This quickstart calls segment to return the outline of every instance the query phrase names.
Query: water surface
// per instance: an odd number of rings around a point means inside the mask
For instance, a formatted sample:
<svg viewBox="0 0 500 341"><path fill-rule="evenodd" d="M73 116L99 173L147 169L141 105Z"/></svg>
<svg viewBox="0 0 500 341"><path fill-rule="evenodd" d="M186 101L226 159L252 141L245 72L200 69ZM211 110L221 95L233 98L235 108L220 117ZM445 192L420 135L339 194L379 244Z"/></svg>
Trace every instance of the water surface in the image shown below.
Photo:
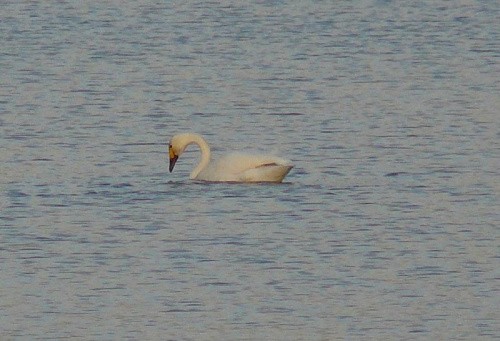
<svg viewBox="0 0 500 341"><path fill-rule="evenodd" d="M2 4L0 26L0 144L0 323L3 339L176 340L495 339L500 337L498 193L499 189L499 9L494 2L335 1L195 2L37 2L13 1ZM216 154L234 150L267 151L293 160L295 167L282 185L208 184L187 180L199 154L194 148L180 159L173 174L168 174L167 143L172 135L186 130L204 134Z"/></svg>

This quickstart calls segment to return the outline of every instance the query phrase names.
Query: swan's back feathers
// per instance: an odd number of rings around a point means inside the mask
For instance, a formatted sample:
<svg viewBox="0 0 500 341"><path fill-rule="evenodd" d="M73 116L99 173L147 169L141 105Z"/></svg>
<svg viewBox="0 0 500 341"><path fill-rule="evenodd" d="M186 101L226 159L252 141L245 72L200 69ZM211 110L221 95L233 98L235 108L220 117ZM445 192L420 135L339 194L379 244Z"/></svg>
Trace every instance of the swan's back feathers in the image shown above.
<svg viewBox="0 0 500 341"><path fill-rule="evenodd" d="M218 160L215 160L195 178L199 180L219 181L252 182L266 181L275 182L280 182L293 167L289 161L272 155L257 155L238 153L233 153L224 156Z"/></svg>
<svg viewBox="0 0 500 341"><path fill-rule="evenodd" d="M279 165L275 163L260 166L243 172L240 176L240 181L247 182L281 182L283 179L293 167L292 165Z"/></svg>

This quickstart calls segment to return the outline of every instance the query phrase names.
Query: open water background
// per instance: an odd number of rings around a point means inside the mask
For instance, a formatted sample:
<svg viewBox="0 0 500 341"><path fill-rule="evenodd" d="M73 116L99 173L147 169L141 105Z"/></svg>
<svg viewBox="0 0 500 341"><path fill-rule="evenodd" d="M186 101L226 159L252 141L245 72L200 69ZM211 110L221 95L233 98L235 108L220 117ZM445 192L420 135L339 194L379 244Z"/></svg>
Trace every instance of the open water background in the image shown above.
<svg viewBox="0 0 500 341"><path fill-rule="evenodd" d="M2 340L328 340L446 339L471 340L500 338L500 256L499 207L500 9L496 1L208 1L67 1L3 1L0 7L0 324ZM205 184L187 180L199 154L195 149L180 159L173 174L168 173L167 142L174 133L192 131L205 135L216 155L233 149L272 152L292 160L295 166L283 185Z"/></svg>

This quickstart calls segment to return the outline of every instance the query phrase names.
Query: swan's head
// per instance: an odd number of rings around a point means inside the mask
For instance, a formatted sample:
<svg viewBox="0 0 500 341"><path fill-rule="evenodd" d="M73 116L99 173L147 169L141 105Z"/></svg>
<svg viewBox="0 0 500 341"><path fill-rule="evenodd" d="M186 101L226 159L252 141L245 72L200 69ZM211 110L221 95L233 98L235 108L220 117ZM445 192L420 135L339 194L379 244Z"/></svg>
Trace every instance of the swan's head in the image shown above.
<svg viewBox="0 0 500 341"><path fill-rule="evenodd" d="M171 173L179 156L183 153L185 146L181 146L177 137L178 136L174 136L170 142L169 147L169 170Z"/></svg>
<svg viewBox="0 0 500 341"><path fill-rule="evenodd" d="M169 148L169 170L171 173L173 169L178 158L179 154L175 152L172 143L170 143Z"/></svg>
<svg viewBox="0 0 500 341"><path fill-rule="evenodd" d="M184 151L189 143L188 134L180 134L173 136L170 142L169 147L169 160L170 158L169 166L169 170L171 173L173 169L178 158Z"/></svg>

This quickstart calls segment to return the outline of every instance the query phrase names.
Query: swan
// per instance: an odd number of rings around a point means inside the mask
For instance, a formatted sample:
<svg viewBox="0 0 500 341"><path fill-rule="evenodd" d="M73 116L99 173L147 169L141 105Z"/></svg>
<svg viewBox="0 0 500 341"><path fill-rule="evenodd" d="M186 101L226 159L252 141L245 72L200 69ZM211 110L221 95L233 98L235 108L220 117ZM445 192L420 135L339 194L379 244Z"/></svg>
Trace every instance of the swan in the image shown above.
<svg viewBox="0 0 500 341"><path fill-rule="evenodd" d="M193 133L181 133L172 137L169 144L169 171L172 171L179 157L185 150L188 145L193 144L197 144L201 150L201 160L191 173L189 178L195 180L217 182L271 182L280 183L293 167L290 162L281 158L269 155L250 155L237 153L229 154L216 161L212 161L210 147L201 135Z"/></svg>

